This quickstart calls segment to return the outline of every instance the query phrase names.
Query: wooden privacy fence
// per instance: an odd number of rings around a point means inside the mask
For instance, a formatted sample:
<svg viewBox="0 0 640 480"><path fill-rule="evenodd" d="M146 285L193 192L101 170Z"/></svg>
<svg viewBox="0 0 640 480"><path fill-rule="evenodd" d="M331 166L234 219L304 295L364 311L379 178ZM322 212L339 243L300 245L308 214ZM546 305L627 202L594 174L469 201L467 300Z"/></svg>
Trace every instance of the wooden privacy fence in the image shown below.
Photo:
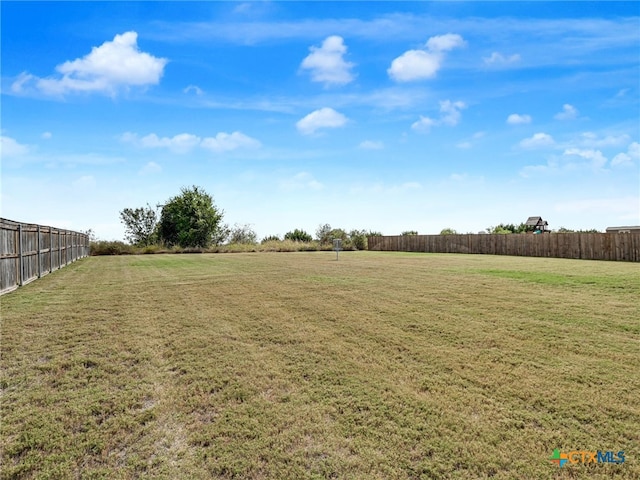
<svg viewBox="0 0 640 480"><path fill-rule="evenodd" d="M87 235L77 232L46 226L22 223L0 218L0 295L5 293L63 267L79 259L89 255L89 239Z"/></svg>
<svg viewBox="0 0 640 480"><path fill-rule="evenodd" d="M443 253L462 253L546 257L640 262L640 234L632 233L621 234L593 233L548 233L544 234L473 234L449 235L368 236L368 250Z"/></svg>

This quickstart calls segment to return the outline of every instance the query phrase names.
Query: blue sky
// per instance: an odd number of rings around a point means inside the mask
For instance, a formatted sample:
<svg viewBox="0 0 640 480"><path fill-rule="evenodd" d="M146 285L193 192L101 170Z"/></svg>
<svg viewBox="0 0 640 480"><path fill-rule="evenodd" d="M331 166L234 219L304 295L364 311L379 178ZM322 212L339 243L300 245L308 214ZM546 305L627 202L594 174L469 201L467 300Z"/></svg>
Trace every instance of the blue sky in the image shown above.
<svg viewBox="0 0 640 480"><path fill-rule="evenodd" d="M93 229L101 239L122 239L124 231L118 217L122 208L160 204L187 186L199 185L212 195L227 224L250 224L261 237L301 228L313 234L320 223L348 229L372 229L391 235L408 229L427 234L449 227L462 232L477 232L497 223L519 223L539 214L554 228L597 228L640 223L640 2L369 2L111 2L1 2L1 102L2 216L15 220L83 230Z"/></svg>

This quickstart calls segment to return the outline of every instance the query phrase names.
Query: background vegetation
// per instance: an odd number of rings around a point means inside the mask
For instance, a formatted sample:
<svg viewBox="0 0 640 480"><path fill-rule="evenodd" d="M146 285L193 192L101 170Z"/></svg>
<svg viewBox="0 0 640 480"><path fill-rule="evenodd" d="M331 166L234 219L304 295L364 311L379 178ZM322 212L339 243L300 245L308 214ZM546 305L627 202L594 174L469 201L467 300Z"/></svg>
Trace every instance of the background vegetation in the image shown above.
<svg viewBox="0 0 640 480"><path fill-rule="evenodd" d="M367 236L382 235L379 231L335 228L328 224L319 224L314 236L299 228L287 232L282 239L277 235L268 235L258 242L258 236L249 224L235 224L232 228L223 223L224 212L215 205L211 196L201 187L194 186L190 188L182 188L180 194L170 199L163 205L157 205L160 210L159 221L157 211L150 206L134 208L127 208L120 212L120 218L125 227L126 238L128 242L92 240L91 255L112 255L116 254L213 252L308 251L331 250L334 239L340 239L344 250L367 250ZM516 224L500 223L489 227L482 233L503 234L524 233L527 229L524 223ZM597 233L596 229L575 231L562 227L556 233ZM441 230L440 235L451 235L460 233L448 227ZM419 235L417 230L405 230L400 235Z"/></svg>

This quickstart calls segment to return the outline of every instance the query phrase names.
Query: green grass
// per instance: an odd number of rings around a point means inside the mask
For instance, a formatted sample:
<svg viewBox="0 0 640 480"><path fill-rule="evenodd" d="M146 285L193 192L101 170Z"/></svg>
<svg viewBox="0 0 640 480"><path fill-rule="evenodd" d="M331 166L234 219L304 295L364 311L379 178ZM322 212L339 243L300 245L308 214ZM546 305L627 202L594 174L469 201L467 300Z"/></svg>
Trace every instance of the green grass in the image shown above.
<svg viewBox="0 0 640 480"><path fill-rule="evenodd" d="M362 252L344 252L336 263L334 252L92 257L84 259L2 297L1 404L0 442L3 478L153 478L348 479L487 478L640 478L640 270L637 264L537 258ZM566 453L573 450L625 451L625 464L568 465L560 469L548 460L556 447Z"/></svg>

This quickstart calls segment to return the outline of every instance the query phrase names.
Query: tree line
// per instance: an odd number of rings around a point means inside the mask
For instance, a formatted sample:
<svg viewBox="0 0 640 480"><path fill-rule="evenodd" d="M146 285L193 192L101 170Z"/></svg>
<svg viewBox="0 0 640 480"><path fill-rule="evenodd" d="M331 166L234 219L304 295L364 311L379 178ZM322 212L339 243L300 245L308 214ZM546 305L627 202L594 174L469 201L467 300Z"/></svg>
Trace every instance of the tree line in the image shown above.
<svg viewBox="0 0 640 480"><path fill-rule="evenodd" d="M523 222L519 224L507 223L501 223L495 226L490 226L480 233L495 234L507 234L526 233L533 230ZM551 230L551 232L558 233L601 233L598 229L583 229L577 230L561 227L556 230ZM446 228L440 231L440 235L452 235L461 233L452 228Z"/></svg>
<svg viewBox="0 0 640 480"><path fill-rule="evenodd" d="M224 244L239 245L252 245L282 242L292 242L308 244L314 243L315 249L328 249L335 238L342 240L342 247L347 250L367 250L367 236L383 235L377 231L366 230L334 228L329 224L320 224L315 233L315 237L304 230L297 228L288 232L282 237L275 235L266 236L259 243L257 233L247 224L237 224L230 226L223 222L224 211L215 204L211 195L199 186L182 187L179 194L170 198L163 204L153 207L148 204L143 207L123 209L120 213L120 218L125 228L125 237L131 246L142 248L156 247L160 248L205 249ZM495 226L491 226L481 233L500 234L522 233L527 231L526 224L501 223ZM596 229L586 230L573 230L562 227L556 233L598 233ZM445 228L440 231L440 235L448 235L459 234L454 228ZM401 235L419 235L416 230L402 231Z"/></svg>
<svg viewBox="0 0 640 480"><path fill-rule="evenodd" d="M143 207L123 209L120 213L120 219L125 228L125 238L134 247L147 247L158 245L166 247L195 248L207 248L225 243L243 245L258 244L257 233L247 224L235 224L232 228L223 222L224 211L215 205L212 196L198 186L181 188L180 193L161 205L154 207L148 204ZM343 248L362 250L367 249L367 236L383 234L374 231L353 229L349 231L339 228L333 228L328 224L321 224L315 232L315 238L303 229L295 229L286 233L282 238L277 235L270 235L262 239L260 243L289 241L306 243L317 242L322 248L330 245L334 239L339 238L343 243Z"/></svg>

